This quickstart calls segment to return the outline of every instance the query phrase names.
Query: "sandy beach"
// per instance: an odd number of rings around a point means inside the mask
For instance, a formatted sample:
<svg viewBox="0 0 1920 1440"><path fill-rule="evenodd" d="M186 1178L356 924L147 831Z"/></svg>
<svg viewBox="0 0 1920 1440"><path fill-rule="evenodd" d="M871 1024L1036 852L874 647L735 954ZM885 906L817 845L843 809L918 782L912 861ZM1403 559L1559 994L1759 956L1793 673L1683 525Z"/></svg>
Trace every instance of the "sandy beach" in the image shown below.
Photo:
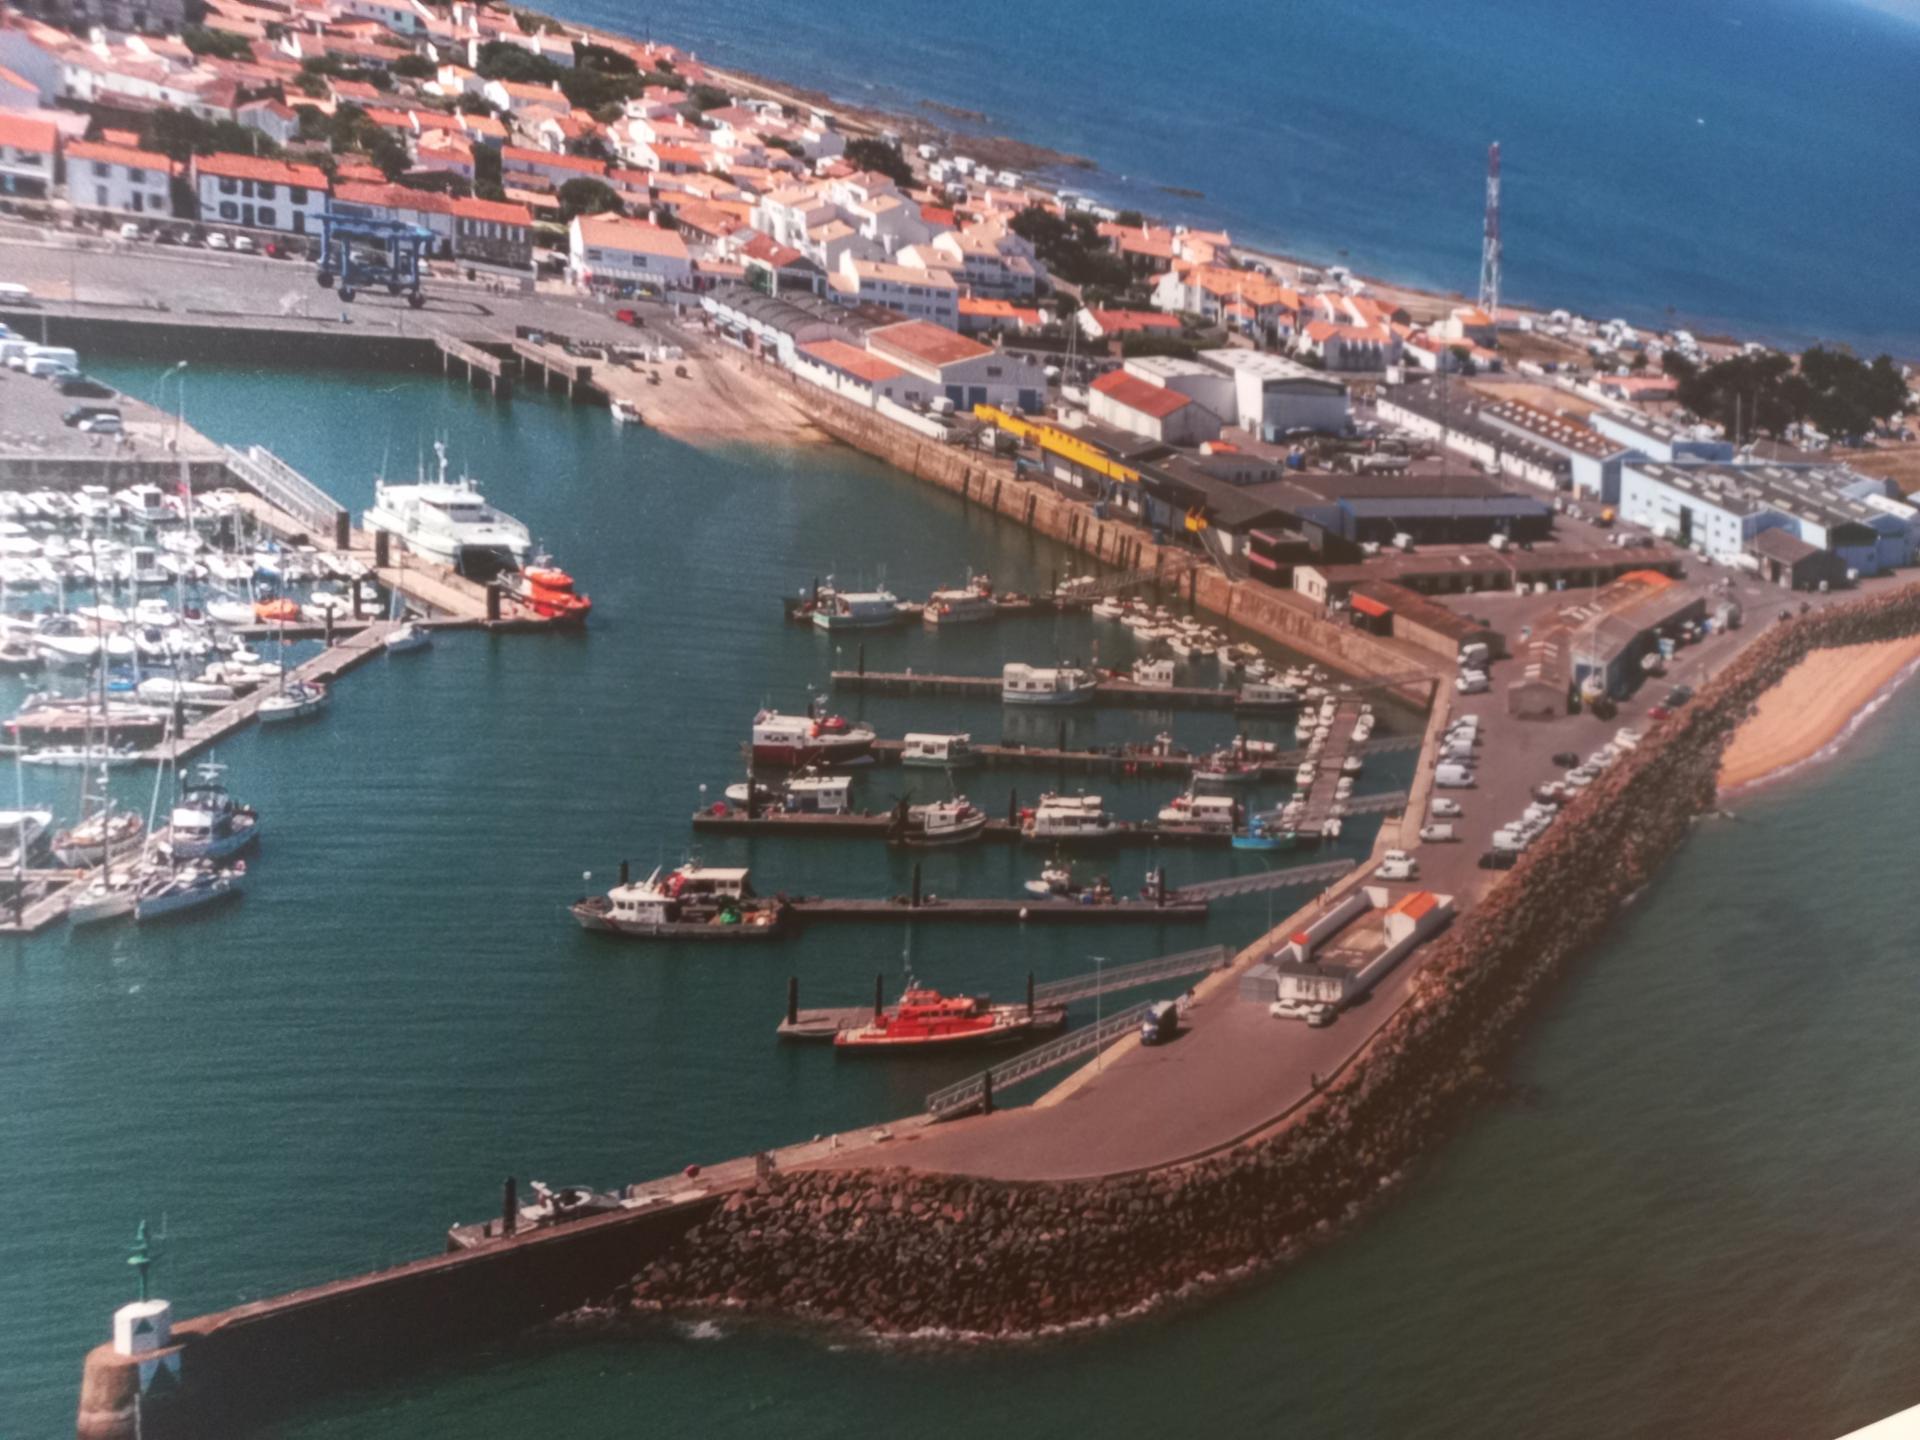
<svg viewBox="0 0 1920 1440"><path fill-rule="evenodd" d="M1810 758L1843 734L1852 719L1907 668L1920 662L1920 635L1905 639L1816 651L1762 697L1753 716L1739 729L1723 755L1719 783L1722 794L1760 782Z"/></svg>

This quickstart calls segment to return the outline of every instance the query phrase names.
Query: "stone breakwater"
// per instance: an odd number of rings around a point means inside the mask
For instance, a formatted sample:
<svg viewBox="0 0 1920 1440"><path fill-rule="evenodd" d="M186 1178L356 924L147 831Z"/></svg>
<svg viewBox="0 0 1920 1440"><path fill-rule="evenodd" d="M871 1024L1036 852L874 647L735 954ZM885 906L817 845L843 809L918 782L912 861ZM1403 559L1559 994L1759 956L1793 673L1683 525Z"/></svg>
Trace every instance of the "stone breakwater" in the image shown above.
<svg viewBox="0 0 1920 1440"><path fill-rule="evenodd" d="M1005 1183L892 1169L818 1171L776 1176L736 1195L633 1279L628 1298L636 1309L725 1309L810 1318L882 1335L939 1334L1011 1339L1099 1322L1295 1256L1373 1203L1480 1098L1497 1089L1496 1071L1548 984L1679 847L1697 816L1713 807L1720 751L1761 695L1810 651L1920 633L1920 584L1780 623L1754 641L1684 712L1660 727L1584 795L1481 904L1437 941L1411 999L1324 1098L1275 1130L1220 1154L1166 1169L1081 1183Z"/></svg>

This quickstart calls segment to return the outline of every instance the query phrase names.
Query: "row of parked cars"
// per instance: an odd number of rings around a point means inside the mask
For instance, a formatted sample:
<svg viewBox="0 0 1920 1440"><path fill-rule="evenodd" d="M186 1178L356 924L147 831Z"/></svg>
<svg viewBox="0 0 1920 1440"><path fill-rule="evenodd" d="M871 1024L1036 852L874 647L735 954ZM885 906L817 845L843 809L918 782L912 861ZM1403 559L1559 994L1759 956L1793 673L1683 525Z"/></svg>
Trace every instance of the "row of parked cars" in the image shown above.
<svg viewBox="0 0 1920 1440"><path fill-rule="evenodd" d="M70 407L63 415L63 424L88 433L122 433L124 426L118 406L97 403L117 399L118 392L108 385L85 376L80 369L78 352L70 347L35 344L19 336L4 324L0 324L0 363L8 369L55 384L62 395L83 402Z"/></svg>
<svg viewBox="0 0 1920 1440"><path fill-rule="evenodd" d="M146 226L130 221L120 225L117 233L123 241L189 247L198 245L210 250L247 254L261 254L276 258L314 258L305 247L278 239L259 242L252 236L244 234L229 235L220 230L209 230L197 238L194 229L185 227Z"/></svg>

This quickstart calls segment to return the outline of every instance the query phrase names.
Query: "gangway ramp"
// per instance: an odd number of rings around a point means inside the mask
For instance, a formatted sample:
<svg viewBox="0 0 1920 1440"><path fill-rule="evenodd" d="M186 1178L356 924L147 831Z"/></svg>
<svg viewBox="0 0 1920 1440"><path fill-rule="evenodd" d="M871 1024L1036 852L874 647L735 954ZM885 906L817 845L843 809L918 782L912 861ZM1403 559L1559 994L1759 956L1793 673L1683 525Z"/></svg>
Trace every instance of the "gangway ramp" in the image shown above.
<svg viewBox="0 0 1920 1440"><path fill-rule="evenodd" d="M1219 899L1302 885L1317 885L1339 878L1355 868L1358 862L1351 858L1342 858L1316 864L1228 877L1189 885L1170 892L1170 897L1186 900Z"/></svg>

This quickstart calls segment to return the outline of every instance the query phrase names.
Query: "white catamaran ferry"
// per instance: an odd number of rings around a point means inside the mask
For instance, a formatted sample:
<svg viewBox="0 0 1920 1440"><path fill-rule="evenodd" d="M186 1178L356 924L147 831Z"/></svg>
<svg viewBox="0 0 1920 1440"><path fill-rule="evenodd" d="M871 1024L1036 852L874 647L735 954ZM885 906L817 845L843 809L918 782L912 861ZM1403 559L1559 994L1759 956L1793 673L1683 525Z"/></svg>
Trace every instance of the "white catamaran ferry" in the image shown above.
<svg viewBox="0 0 1920 1440"><path fill-rule="evenodd" d="M396 484L377 479L374 505L364 513L363 522L368 531L384 531L402 540L411 551L449 566L462 573L484 577L523 566L533 549L529 530L523 523L489 505L468 477L449 480L445 442L436 442L437 479L429 482L423 474L415 484Z"/></svg>

